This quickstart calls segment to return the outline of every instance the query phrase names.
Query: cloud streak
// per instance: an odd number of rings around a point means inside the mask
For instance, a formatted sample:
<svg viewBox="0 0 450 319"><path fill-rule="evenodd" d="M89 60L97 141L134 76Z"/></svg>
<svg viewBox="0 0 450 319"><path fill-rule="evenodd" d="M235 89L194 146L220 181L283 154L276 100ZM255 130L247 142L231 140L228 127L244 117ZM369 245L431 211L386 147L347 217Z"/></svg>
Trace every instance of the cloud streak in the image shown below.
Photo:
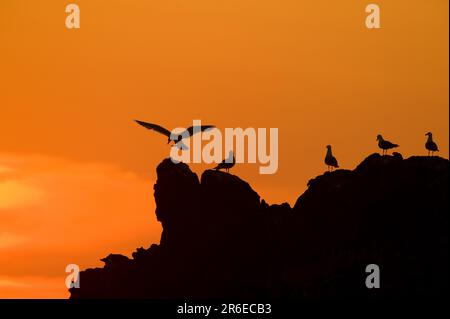
<svg viewBox="0 0 450 319"><path fill-rule="evenodd" d="M68 297L64 284L65 266L70 263L78 264L81 268L101 265L98 259L112 251L119 253L130 253L137 247L146 246L159 241L161 229L155 218L152 191L153 182L143 179L135 174L106 163L82 163L49 157L0 154L0 274L4 284L0 286L0 297L7 298L12 294L10 284L6 290L6 282L21 282L15 278L27 276L43 278L20 288L23 298L39 296L39 290L44 296L49 296L49 288L44 284L46 279L53 282L61 282L59 287L52 286L51 290L54 298ZM15 288L14 297L18 293Z"/></svg>

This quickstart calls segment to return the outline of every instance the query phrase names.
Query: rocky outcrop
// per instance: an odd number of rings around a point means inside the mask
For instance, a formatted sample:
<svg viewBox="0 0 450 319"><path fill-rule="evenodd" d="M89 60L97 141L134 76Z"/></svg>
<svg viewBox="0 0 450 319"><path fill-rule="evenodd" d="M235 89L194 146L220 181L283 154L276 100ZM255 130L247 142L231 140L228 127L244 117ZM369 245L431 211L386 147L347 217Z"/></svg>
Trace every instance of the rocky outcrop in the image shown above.
<svg viewBox="0 0 450 319"><path fill-rule="evenodd" d="M206 170L199 179L186 164L174 164L167 158L157 168L158 179L154 187L157 219L162 223L163 231L160 244L138 249L132 254L132 259L118 255L111 255L104 259L105 268L89 269L81 272L81 287L71 289L71 298L303 298L330 297L385 298L401 295L416 296L438 296L446 293L448 286L448 160L437 157L413 157L406 159L396 152L393 156L370 155L354 170L339 170L319 176L309 181L307 191L300 196L292 209L288 204L268 205L244 180L225 172ZM381 271L381 288L368 290L365 285L365 269L368 264L377 264Z"/></svg>

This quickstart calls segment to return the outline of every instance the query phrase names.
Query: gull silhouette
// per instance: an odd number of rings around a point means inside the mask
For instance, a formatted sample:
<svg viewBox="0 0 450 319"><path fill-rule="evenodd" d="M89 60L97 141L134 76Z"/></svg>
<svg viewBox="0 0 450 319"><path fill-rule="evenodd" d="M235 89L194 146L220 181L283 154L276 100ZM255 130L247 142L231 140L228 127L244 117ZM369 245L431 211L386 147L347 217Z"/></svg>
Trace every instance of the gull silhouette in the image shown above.
<svg viewBox="0 0 450 319"><path fill-rule="evenodd" d="M439 151L437 144L433 141L433 137L431 132L427 132L429 133L424 134L429 137L428 138L425 144L425 147L428 151L428 156L430 156L430 152L431 152L431 156L433 156L433 153L437 151Z"/></svg>
<svg viewBox="0 0 450 319"><path fill-rule="evenodd" d="M227 171L225 172L229 172L229 168L230 170L235 164L235 159L234 155L232 151L230 151L228 156L229 157L225 159L213 169L217 170L224 169Z"/></svg>
<svg viewBox="0 0 450 319"><path fill-rule="evenodd" d="M382 155L386 155L388 150L399 146L400 145L392 143L389 141L383 139L382 135L378 134L377 137L378 145L382 150Z"/></svg>
<svg viewBox="0 0 450 319"><path fill-rule="evenodd" d="M333 156L332 151L331 145L326 145L327 151L325 159L325 163L328 167L328 170L332 172L333 168L337 168L339 167L337 159Z"/></svg>
<svg viewBox="0 0 450 319"><path fill-rule="evenodd" d="M216 127L212 125L192 126L186 129L185 131L175 134L176 138L175 138L171 131L159 125L151 123L143 122L144 121L134 120L139 124L147 129L155 131L163 135L167 136L168 140L167 144L170 144L171 141L174 141L175 145L181 149L188 149L188 147L183 144L182 140L191 136L198 132L204 131Z"/></svg>

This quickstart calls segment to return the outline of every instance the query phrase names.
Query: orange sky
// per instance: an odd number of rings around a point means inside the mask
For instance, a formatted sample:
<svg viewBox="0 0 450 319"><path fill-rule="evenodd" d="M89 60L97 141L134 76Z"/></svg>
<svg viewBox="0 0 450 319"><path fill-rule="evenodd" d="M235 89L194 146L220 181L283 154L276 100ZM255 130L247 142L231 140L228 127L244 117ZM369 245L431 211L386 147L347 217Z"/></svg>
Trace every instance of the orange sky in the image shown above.
<svg viewBox="0 0 450 319"><path fill-rule="evenodd" d="M377 151L375 138L378 133L401 145L400 152L405 156L424 153L425 132L432 131L444 157L449 155L448 44L448 0L343 1L257 0L176 0L153 1L135 0L77 0L81 10L81 30L65 29L65 1L5 0L0 4L0 297L66 297L64 268L69 263L77 263L82 267L101 265L98 260L110 252L130 254L134 248L159 241L160 226L154 218L153 187L156 165L170 153L163 137L143 130L131 121L136 118L162 124L167 127L190 126L194 118L219 127L279 127L279 169L276 175L258 175L258 165L238 165L232 172L250 182L258 193L272 203L288 201L292 204L304 189L308 179L324 172L325 145L331 144L342 168L352 168L370 153ZM365 5L374 2L381 6L381 30L365 29ZM190 165L197 173L211 166Z"/></svg>

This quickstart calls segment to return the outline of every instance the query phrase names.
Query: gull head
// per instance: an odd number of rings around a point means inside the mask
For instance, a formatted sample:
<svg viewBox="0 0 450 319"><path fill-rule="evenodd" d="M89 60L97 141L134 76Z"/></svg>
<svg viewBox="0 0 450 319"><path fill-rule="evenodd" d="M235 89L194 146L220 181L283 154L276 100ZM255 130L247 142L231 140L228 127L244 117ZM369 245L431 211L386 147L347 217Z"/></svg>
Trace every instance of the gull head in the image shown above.
<svg viewBox="0 0 450 319"><path fill-rule="evenodd" d="M181 141L182 140L182 136L181 134L175 135L177 134L173 135L172 134L168 137L168 141L167 144L170 144L173 140L175 144Z"/></svg>
<svg viewBox="0 0 450 319"><path fill-rule="evenodd" d="M383 138L381 134L378 134L377 137L376 141L377 140L378 141L383 140Z"/></svg>

